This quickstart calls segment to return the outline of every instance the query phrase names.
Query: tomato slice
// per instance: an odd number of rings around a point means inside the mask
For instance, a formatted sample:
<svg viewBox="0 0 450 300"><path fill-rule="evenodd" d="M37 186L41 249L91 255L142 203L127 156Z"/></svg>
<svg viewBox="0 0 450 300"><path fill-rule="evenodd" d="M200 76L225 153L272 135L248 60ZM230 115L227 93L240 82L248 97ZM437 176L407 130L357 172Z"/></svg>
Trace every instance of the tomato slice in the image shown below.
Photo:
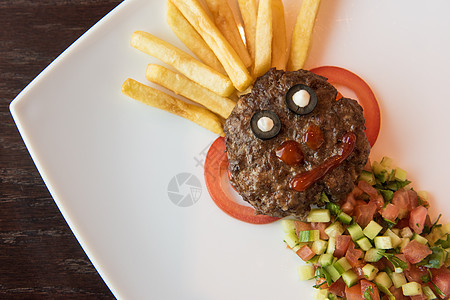
<svg viewBox="0 0 450 300"><path fill-rule="evenodd" d="M366 128L365 132L371 147L375 144L380 130L381 118L380 110L375 96L368 84L365 81L355 74L343 68L332 66L324 66L311 69L310 71L318 75L328 78L328 82L332 84L338 84L346 87L352 90L356 95L358 101L363 108L363 116L364 114Z"/></svg>
<svg viewBox="0 0 450 300"><path fill-rule="evenodd" d="M228 159L225 150L224 137L218 137L213 143L208 151L205 162L205 168L204 175L207 188L212 199L219 208L230 216L242 221L253 224L269 224L280 219L264 215L256 215L254 209L250 207L242 205L234 201L234 196L226 192L224 184L228 181Z"/></svg>

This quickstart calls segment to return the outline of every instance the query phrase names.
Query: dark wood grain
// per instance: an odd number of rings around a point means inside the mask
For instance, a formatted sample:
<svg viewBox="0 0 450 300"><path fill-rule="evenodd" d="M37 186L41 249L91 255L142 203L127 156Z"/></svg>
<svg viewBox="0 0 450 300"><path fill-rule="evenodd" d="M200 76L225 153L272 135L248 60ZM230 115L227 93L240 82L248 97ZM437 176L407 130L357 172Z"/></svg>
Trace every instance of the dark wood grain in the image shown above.
<svg viewBox="0 0 450 300"><path fill-rule="evenodd" d="M32 161L9 113L9 104L20 91L65 49L120 2L111 0L46 0L42 1L28 0L0 1L0 189L0 299L107 299L114 298L88 259L70 230L52 199Z"/></svg>

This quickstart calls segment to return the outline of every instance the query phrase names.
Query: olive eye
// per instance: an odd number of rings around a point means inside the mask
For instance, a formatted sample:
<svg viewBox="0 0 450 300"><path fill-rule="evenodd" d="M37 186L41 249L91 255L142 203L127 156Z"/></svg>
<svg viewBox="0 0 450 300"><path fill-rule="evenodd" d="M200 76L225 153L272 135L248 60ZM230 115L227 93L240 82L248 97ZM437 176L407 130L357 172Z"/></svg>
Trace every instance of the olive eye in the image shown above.
<svg viewBox="0 0 450 300"><path fill-rule="evenodd" d="M276 136L279 132L281 128L281 123L279 118L273 111L267 110L261 110L263 111L258 111L253 115L250 123L252 131L256 137L262 140L267 140L272 138Z"/></svg>
<svg viewBox="0 0 450 300"><path fill-rule="evenodd" d="M289 109L293 112L300 115L304 115L309 113L313 111L317 104L317 97L313 89L305 85L301 84L297 84L290 88L286 94L285 99L286 104Z"/></svg>

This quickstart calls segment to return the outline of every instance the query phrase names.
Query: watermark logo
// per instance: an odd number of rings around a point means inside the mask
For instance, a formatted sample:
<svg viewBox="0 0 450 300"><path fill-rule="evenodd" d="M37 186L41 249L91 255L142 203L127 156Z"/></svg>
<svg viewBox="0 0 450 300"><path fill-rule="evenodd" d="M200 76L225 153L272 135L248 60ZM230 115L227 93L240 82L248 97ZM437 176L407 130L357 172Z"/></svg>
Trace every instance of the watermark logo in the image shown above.
<svg viewBox="0 0 450 300"><path fill-rule="evenodd" d="M189 173L179 173L171 179L168 185L167 190L169 199L176 205L180 207L188 207L193 205L199 200L202 193L202 188L200 180L193 174Z"/></svg>

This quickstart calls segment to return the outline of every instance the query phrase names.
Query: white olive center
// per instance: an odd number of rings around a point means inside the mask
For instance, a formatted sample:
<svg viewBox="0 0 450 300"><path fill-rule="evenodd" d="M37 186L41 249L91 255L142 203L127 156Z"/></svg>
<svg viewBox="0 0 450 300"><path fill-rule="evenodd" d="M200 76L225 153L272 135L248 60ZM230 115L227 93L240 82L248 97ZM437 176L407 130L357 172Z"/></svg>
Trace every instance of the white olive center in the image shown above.
<svg viewBox="0 0 450 300"><path fill-rule="evenodd" d="M274 123L272 119L268 117L262 117L257 121L257 125L259 129L263 132L267 132L271 130L274 126Z"/></svg>
<svg viewBox="0 0 450 300"><path fill-rule="evenodd" d="M303 108L304 107L308 106L311 97L309 93L305 90L303 89L298 91L297 91L292 97L293 102L298 106Z"/></svg>

